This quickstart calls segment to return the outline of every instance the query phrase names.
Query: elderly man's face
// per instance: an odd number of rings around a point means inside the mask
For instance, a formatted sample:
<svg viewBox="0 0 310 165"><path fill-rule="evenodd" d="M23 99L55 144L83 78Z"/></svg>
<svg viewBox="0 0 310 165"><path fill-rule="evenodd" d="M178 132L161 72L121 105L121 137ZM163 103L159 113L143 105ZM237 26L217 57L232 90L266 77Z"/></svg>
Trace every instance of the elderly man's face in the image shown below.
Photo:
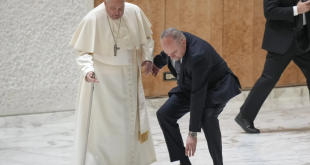
<svg viewBox="0 0 310 165"><path fill-rule="evenodd" d="M181 43L176 42L172 37L166 37L161 39L161 44L164 51L170 58L176 61L178 61L185 55L186 49L186 40L184 39L183 38Z"/></svg>
<svg viewBox="0 0 310 165"><path fill-rule="evenodd" d="M125 5L125 1L123 0L108 0L108 2L106 1L104 2L105 4L106 9L107 13L111 19L116 20L122 17L122 16L124 12Z"/></svg>

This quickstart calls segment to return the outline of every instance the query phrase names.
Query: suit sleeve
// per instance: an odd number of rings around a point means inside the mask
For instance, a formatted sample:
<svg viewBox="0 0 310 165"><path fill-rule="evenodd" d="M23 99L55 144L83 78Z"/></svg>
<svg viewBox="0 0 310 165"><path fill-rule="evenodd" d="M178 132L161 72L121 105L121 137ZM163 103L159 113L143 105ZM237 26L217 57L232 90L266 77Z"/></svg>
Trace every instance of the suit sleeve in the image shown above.
<svg viewBox="0 0 310 165"><path fill-rule="evenodd" d="M154 61L154 65L155 65L159 68L161 69L162 68L167 64L167 59L168 57L166 53L163 52L165 51L161 51L161 53L156 56L155 55Z"/></svg>
<svg viewBox="0 0 310 165"><path fill-rule="evenodd" d="M285 21L294 22L294 15L293 6L287 7L280 7L280 0L264 0L264 14L266 19L269 20L280 20Z"/></svg>
<svg viewBox="0 0 310 165"><path fill-rule="evenodd" d="M192 64L191 63L192 69L192 91L191 95L190 112L190 120L189 131L194 132L201 132L201 125L203 113L205 107L205 103L207 95L207 86L210 73L210 71L212 64L212 56L209 54L205 55L200 55L194 58Z"/></svg>

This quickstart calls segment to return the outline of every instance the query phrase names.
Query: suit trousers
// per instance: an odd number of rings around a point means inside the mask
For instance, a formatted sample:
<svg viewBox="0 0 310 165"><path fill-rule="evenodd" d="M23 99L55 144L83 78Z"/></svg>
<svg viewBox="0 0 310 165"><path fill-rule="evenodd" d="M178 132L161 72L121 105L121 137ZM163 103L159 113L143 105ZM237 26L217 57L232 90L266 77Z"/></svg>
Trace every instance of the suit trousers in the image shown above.
<svg viewBox="0 0 310 165"><path fill-rule="evenodd" d="M294 39L291 45L287 52L283 54L279 54L271 52L268 52L264 68L261 77L257 81L250 92L246 100L240 109L243 117L251 122L254 121L262 105L271 91L274 87L280 78L283 72L290 62L293 60L296 65L300 68L307 80L307 85L309 90L310 84L310 52L304 53L300 52L297 48L297 45ZM304 50L308 47L309 43L308 32L305 25L303 29L299 34L298 41L299 46Z"/></svg>
<svg viewBox="0 0 310 165"><path fill-rule="evenodd" d="M179 92L181 93L173 93L170 97L157 112L157 117L165 138L169 153L171 162L175 161L180 160L181 165L191 165L189 158L185 154L185 149L179 126L177 122L183 116L190 111L190 99L185 93ZM221 133L219 123L218 116L222 111L226 104L221 105L217 105L212 107L206 107L204 111L202 123L202 128L204 132L208 145L209 151L213 160L214 165L223 165Z"/></svg>

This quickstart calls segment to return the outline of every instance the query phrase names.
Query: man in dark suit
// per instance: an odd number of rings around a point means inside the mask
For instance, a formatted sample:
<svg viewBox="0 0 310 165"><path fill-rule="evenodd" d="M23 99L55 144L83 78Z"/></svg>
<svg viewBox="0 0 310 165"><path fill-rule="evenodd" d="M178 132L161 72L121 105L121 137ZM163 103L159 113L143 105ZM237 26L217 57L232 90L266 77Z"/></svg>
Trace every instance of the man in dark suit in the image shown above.
<svg viewBox="0 0 310 165"><path fill-rule="evenodd" d="M248 96L235 120L243 129L246 133L260 133L260 130L254 127L254 121L262 105L267 97L278 81L281 75L289 63L293 60L296 65L300 68L307 80L308 89L310 86L310 48L309 44L310 26L310 16L308 12L310 9L310 1L304 2L298 2L298 0L264 0L264 13L267 20L266 25L262 48L268 51L266 60L263 72L261 76L257 81Z"/></svg>
<svg viewBox="0 0 310 165"><path fill-rule="evenodd" d="M163 51L154 58L153 74L156 76L159 70L167 64L171 72L178 80L178 86L172 89L169 93L169 98L161 108L157 111L157 117L165 138L170 156L170 162L180 160L181 165L191 165L188 156L194 156L197 142L197 132L201 132L201 128L203 129L207 140L209 151L215 165L223 165L222 154L222 150L221 135L218 117L229 100L240 93L240 84L238 79L228 67L226 63L210 44L203 40L187 32L181 32L174 28L164 30L161 36L161 43ZM189 133L186 144L186 149L184 146L177 120L183 116L190 111Z"/></svg>

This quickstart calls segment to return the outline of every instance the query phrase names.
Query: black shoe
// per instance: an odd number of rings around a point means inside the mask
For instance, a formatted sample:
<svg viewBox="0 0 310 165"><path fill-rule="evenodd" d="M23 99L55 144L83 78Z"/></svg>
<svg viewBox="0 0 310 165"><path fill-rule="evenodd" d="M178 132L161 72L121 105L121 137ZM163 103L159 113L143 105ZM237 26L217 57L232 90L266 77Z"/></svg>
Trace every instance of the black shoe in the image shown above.
<svg viewBox="0 0 310 165"><path fill-rule="evenodd" d="M260 133L260 130L254 127L254 126L253 122L250 122L242 117L241 113L240 113L236 116L235 120L242 128L245 132L250 133Z"/></svg>

